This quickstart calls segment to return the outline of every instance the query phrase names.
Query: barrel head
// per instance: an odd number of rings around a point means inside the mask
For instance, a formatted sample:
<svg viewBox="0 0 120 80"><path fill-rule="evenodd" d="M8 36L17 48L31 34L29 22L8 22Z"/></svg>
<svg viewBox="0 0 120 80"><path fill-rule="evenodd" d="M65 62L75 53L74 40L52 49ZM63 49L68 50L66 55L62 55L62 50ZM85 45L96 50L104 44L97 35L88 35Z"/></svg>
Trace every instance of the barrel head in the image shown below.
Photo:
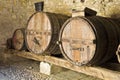
<svg viewBox="0 0 120 80"><path fill-rule="evenodd" d="M47 48L50 42L51 38L52 31L51 26L51 24L48 17L45 13L41 12L38 12L34 14L29 20L26 30L26 41L28 49L32 52L38 54L42 54Z"/></svg>
<svg viewBox="0 0 120 80"><path fill-rule="evenodd" d="M93 31L92 26L86 19L78 17L73 17L75 18L72 18L65 22L65 24L63 25L61 30L59 39L61 43L60 46L61 50L63 54L67 59L75 64L80 65L89 63L89 62L93 57L95 53L96 47L96 38L94 33L94 29Z"/></svg>

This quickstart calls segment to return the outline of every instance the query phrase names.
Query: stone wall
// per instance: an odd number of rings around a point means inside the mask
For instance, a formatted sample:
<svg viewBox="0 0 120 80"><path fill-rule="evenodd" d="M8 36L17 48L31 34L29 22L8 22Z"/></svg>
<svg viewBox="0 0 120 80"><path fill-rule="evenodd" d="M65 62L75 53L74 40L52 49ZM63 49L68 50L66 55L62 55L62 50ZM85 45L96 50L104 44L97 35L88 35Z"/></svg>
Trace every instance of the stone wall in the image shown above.
<svg viewBox="0 0 120 80"><path fill-rule="evenodd" d="M86 7L92 8L93 9L97 11L99 13L97 14L101 16L114 17L120 17L120 10L119 5L120 7L120 1L118 0L0 0L0 45L4 44L7 38L12 37L12 35L15 29L25 27L27 26L27 22L30 16L35 12L34 8L34 4L35 2L44 1L45 5L44 7L44 11L58 13L66 14L67 15L71 15L72 9L82 10Z"/></svg>
<svg viewBox="0 0 120 80"><path fill-rule="evenodd" d="M110 16L115 17L120 17L120 10L119 5L120 7L120 1L118 0L74 0L73 6L74 4L73 8L80 10L82 10L86 7L88 7L98 12L98 15L103 16L112 17Z"/></svg>
<svg viewBox="0 0 120 80"><path fill-rule="evenodd" d="M39 1L41 0L0 0L0 45L5 43L6 39L12 37L12 35L15 29L20 28L26 27L27 21L31 15L32 14L35 12L34 7L34 3Z"/></svg>

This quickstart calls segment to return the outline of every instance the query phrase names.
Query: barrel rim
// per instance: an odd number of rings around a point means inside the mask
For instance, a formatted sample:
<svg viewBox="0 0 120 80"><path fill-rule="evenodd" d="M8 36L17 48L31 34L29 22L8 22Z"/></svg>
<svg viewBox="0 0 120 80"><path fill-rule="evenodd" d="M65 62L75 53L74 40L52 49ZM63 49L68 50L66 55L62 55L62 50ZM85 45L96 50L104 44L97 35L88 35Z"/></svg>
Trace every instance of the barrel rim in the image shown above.
<svg viewBox="0 0 120 80"><path fill-rule="evenodd" d="M95 36L96 42L97 44L97 35L96 30L93 24L91 23L93 22L89 22L91 21L86 18L88 17L75 16L77 17L73 17L69 19L65 22L61 28L59 35L59 39L58 39L60 43L59 44L60 49L64 57L73 64L80 66L85 65L90 65L90 63L95 56L95 53L94 55L90 61L86 63L83 63L83 64L79 62L76 62L69 58L66 54L63 48L62 41L61 42L62 36L62 34L66 25L73 19L78 18L80 18L88 22L91 27L93 31ZM96 43L95 52L96 54L97 49L97 45Z"/></svg>
<svg viewBox="0 0 120 80"><path fill-rule="evenodd" d="M27 49L31 52L37 54L42 54L46 52L46 51L49 47L52 39L53 33L53 29L51 28L51 32L50 41L48 45L44 51L40 53L36 53L32 50L30 48L28 45L27 38L27 31L29 22L35 14L40 13L41 13L45 14L48 18L50 22L50 25L52 26L49 16L48 17L49 12L45 12L41 11L42 12L36 12L31 15L28 20L27 25L25 32L25 41Z"/></svg>

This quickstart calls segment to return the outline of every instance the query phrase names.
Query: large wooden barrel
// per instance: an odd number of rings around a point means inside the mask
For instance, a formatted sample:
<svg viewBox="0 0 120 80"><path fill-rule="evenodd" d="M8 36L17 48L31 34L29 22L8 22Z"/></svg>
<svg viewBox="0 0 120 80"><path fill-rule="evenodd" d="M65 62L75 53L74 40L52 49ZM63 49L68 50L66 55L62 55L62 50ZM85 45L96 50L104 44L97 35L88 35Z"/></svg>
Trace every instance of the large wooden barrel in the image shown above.
<svg viewBox="0 0 120 80"><path fill-rule="evenodd" d="M57 41L59 37L58 35L60 31L61 27L65 21L70 17L67 16L58 14L45 12L37 12L31 16L28 22L28 24L26 30L26 41L27 47L29 50L30 51L37 54L49 54L49 55L53 54L57 55L55 54L59 54L61 53L59 47L56 43L56 41Z"/></svg>
<svg viewBox="0 0 120 80"><path fill-rule="evenodd" d="M16 29L13 34L12 41L14 49L19 50L27 50L25 42L25 28L19 28L21 29Z"/></svg>
<svg viewBox="0 0 120 80"><path fill-rule="evenodd" d="M107 18L96 16L92 16L90 17L76 17L68 19L64 24L61 29L59 37L59 45L63 55L64 55L66 59L67 59L74 64L77 65L81 66L82 65L102 65L100 64L104 63L110 59L115 56L115 53L117 49L118 45L120 42L120 23L116 23L114 19Z"/></svg>

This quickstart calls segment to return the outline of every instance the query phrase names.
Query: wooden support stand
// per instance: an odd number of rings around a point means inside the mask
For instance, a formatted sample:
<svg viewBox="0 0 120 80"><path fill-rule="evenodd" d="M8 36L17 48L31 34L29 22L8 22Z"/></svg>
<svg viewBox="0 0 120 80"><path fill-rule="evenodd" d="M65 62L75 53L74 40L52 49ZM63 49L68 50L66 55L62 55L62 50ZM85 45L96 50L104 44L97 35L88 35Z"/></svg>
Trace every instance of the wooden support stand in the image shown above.
<svg viewBox="0 0 120 80"><path fill-rule="evenodd" d="M51 56L47 56L37 55L33 53L23 51L19 52L21 51L10 50L12 51L8 51L10 52L14 55L20 56L25 58L32 59L38 61L46 62L52 64L62 67L73 70L74 71L80 72L85 74L93 76L106 80L120 80L120 72L116 71L114 71L107 69L99 67L95 67L81 66L82 67L74 65L69 62L68 61L64 59L58 58Z"/></svg>
<svg viewBox="0 0 120 80"><path fill-rule="evenodd" d="M98 13L94 10L87 7L84 7L86 8L82 11L73 9L72 12L72 17L81 16L87 16L85 17L90 16L96 16L97 14Z"/></svg>

